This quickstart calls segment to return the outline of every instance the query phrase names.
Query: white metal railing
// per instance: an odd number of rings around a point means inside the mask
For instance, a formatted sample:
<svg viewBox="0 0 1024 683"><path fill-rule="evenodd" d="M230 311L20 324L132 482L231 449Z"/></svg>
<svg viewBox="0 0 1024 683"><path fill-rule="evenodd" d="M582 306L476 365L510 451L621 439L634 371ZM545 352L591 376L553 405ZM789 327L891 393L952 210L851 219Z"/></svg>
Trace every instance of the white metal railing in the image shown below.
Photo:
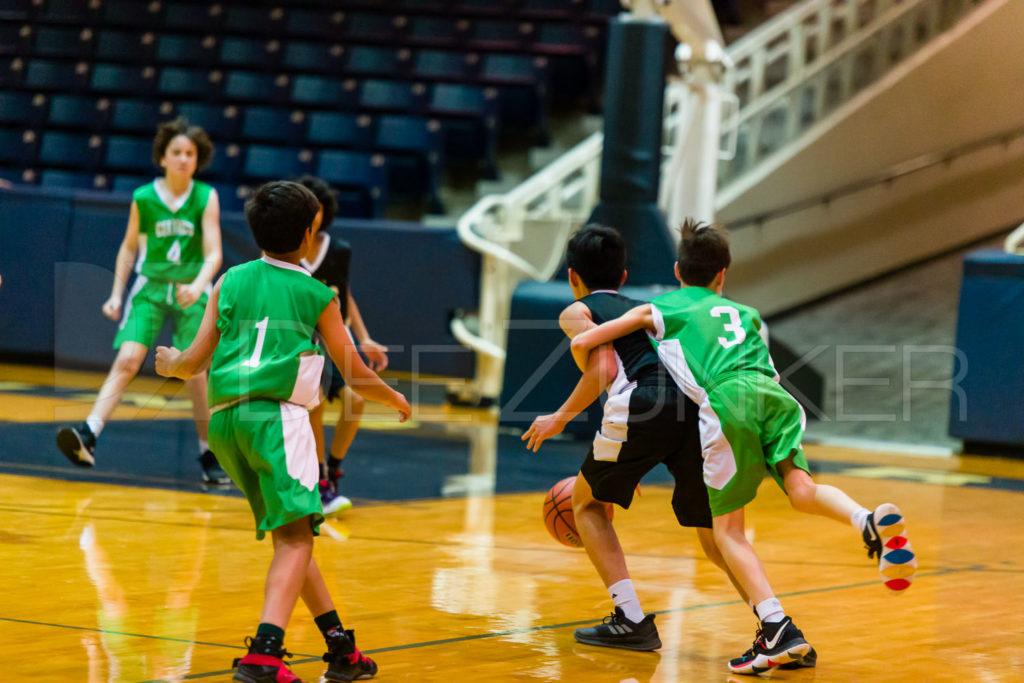
<svg viewBox="0 0 1024 683"><path fill-rule="evenodd" d="M805 0L773 18L725 50L734 67L726 71L724 90L735 93L738 106L729 107L721 128L719 187L732 183L837 109L984 0ZM557 271L569 230L586 219L597 201L603 134L595 133L507 194L483 196L457 223L458 234L465 244L483 255L477 330L459 315L450 323L454 337L477 353L477 371L470 395L497 398L501 385L508 315L513 290L522 279L547 280ZM688 119L681 105L688 85L674 82L666 87L663 170L673 157L674 147L686 138L679 131ZM547 227L527 236L531 224Z"/></svg>
<svg viewBox="0 0 1024 683"><path fill-rule="evenodd" d="M466 398L496 398L500 391L505 354L506 326L513 289L523 279L548 280L554 275L562 259L564 245L571 229L586 220L597 199L603 134L595 133L506 194L484 196L457 222L457 232L462 242L482 255L478 329L473 331L464 317L456 316L451 323L452 333L459 342L475 351L477 356L476 379Z"/></svg>
<svg viewBox="0 0 1024 683"><path fill-rule="evenodd" d="M719 164L719 186L724 186L745 174L847 102L946 29L983 0L807 0L736 41L727 51L735 66L726 76L726 89L734 91L741 100L736 130L738 151L733 161Z"/></svg>

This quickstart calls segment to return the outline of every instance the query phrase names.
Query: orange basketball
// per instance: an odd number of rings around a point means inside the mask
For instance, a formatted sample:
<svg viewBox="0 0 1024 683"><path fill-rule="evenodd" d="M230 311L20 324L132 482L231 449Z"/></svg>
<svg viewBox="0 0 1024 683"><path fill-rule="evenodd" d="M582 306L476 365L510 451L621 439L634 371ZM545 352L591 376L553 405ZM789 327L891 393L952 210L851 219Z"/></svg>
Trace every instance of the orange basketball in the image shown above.
<svg viewBox="0 0 1024 683"><path fill-rule="evenodd" d="M583 544L576 528L572 506L573 489L577 476L572 476L557 482L549 491L543 503L543 518L548 532L558 541L567 546L581 548ZM608 503L607 508L609 518L613 517L613 506Z"/></svg>

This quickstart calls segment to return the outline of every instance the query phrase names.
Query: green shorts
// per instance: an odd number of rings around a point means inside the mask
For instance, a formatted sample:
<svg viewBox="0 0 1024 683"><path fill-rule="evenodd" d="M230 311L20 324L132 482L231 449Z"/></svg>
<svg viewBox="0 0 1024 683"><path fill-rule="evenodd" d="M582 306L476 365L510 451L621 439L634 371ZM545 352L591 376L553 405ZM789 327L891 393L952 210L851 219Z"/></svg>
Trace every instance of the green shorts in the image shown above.
<svg viewBox="0 0 1024 683"><path fill-rule="evenodd" d="M117 350L126 341L137 342L149 348L154 346L165 319L170 316L174 325L173 346L183 350L189 346L197 334L205 311L208 295L205 291L197 301L184 310L176 301L176 282L150 280L144 276L138 275L129 295L128 300L113 346Z"/></svg>
<svg viewBox="0 0 1024 683"><path fill-rule="evenodd" d="M785 490L776 465L791 456L795 466L806 471L809 467L801 446L804 431L805 415L802 407L782 386L766 375L752 372L733 375L712 388L700 408L700 427L704 461L703 471L713 517L740 509L753 500L767 472Z"/></svg>
<svg viewBox="0 0 1024 683"><path fill-rule="evenodd" d="M319 467L315 441L306 408L291 403L261 400L238 403L213 413L209 427L209 444L219 463L246 497L252 509L257 529L256 537L261 540L267 532L310 515L314 535L324 520L319 489Z"/></svg>

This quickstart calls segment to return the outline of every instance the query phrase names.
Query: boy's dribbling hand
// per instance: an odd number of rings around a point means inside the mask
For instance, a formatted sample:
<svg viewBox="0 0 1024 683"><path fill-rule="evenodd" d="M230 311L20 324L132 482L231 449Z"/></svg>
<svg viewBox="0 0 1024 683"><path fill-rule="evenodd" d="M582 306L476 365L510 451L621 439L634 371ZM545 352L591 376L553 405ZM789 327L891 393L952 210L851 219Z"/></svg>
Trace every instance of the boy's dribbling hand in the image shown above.
<svg viewBox="0 0 1024 683"><path fill-rule="evenodd" d="M175 365L182 352L173 347L158 346L156 349L156 372L162 376L172 377L173 373L172 369Z"/></svg>
<svg viewBox="0 0 1024 683"><path fill-rule="evenodd" d="M540 446L545 440L562 432L564 428L565 424L557 414L546 415L538 416L533 422L526 432L522 435L521 440L528 441L526 448L534 452L538 451Z"/></svg>
<svg viewBox="0 0 1024 683"><path fill-rule="evenodd" d="M121 316L121 296L116 297L112 296L102 305L102 312L105 317L115 321L119 320Z"/></svg>

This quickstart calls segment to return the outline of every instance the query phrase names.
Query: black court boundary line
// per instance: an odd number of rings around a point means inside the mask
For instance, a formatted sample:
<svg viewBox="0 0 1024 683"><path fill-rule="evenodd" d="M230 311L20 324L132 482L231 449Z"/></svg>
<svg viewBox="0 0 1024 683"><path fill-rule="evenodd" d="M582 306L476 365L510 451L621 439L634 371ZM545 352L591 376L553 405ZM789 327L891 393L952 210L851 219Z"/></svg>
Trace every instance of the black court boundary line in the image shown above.
<svg viewBox="0 0 1024 683"><path fill-rule="evenodd" d="M204 524L132 517L123 517L103 515L86 515L77 513L42 510L36 510L0 503L0 512L7 512L62 517L79 517L87 521L112 521L161 526L195 528L203 527L209 529L254 533L252 526L232 526L220 524ZM384 543L421 545L426 546L490 549L514 552L535 552L579 555L581 549L563 547L553 544L549 547L545 546L514 546L464 543L448 541L371 536L351 535L344 540ZM765 564L776 566L792 565L843 568L863 568L863 563L798 560L762 560ZM629 552L626 557L662 560L686 560L709 561L703 554L664 555L664 554ZM321 534L320 538L330 538L325 534ZM330 524L330 517L325 523Z"/></svg>
<svg viewBox="0 0 1024 683"><path fill-rule="evenodd" d="M593 624L593 619L542 625L526 628L497 631L367 650L362 651L369 655L423 648L470 641L491 639ZM121 635L173 642L189 643L231 649L245 649L241 646L186 640L146 634L137 634L109 631L104 629L0 617L0 621ZM779 598L785 598L878 586L878 580L793 591L778 595ZM739 599L699 604L651 612L656 615L674 614L742 604ZM982 572L990 570L987 565L974 565L969 567L941 569L917 573L913 580L966 572ZM232 669L186 675L182 680L196 680L230 674ZM296 654L297 659L289 664L302 664L323 660L319 656ZM162 679L154 679L140 683L171 683Z"/></svg>

